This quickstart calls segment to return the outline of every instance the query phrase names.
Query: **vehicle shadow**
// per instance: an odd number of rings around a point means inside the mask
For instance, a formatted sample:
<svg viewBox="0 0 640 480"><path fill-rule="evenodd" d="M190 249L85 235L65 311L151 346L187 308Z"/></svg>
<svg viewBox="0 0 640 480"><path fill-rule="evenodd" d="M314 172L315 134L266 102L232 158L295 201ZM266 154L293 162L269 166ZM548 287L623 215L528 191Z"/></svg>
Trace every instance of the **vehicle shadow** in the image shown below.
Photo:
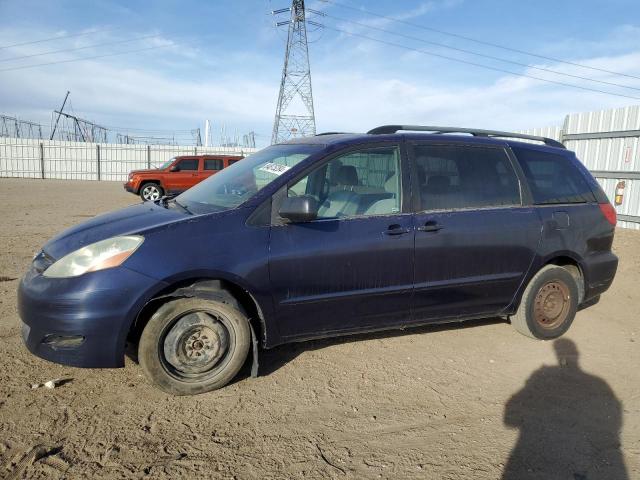
<svg viewBox="0 0 640 480"><path fill-rule="evenodd" d="M487 325L508 322L504 319L495 317L495 318L473 320L462 322L455 322L412 327L401 330L387 330L375 332L354 334L282 345L269 350L260 350L260 357L259 376L266 376L271 374L291 362L299 355L305 352L319 350L331 346L376 339L399 337L410 335L417 335L425 333L472 328L482 325ZM246 368L244 368L239 378L244 378Z"/></svg>
<svg viewBox="0 0 640 480"><path fill-rule="evenodd" d="M559 365L542 367L531 375L522 389L511 397L506 405L503 418L505 425L519 430L519 436L503 471L502 479L566 479L583 480L596 479L629 479L622 455L619 436L622 425L622 405L605 380L581 370L578 360L579 355L576 345L569 339L557 339L553 344Z"/></svg>
<svg viewBox="0 0 640 480"><path fill-rule="evenodd" d="M260 348L259 353L259 369L258 376L268 376L292 361L303 352L319 350L330 346L344 344L366 340L400 337L410 335L417 335L425 333L472 328L485 325L508 323L505 319L497 317L469 320L462 322L453 322L409 327L405 329L385 330L374 332L353 334L308 341L284 344L267 350ZM252 353L250 352L242 368L229 385L239 382L251 376L252 359ZM125 346L125 356L135 364L139 364L136 343L127 342Z"/></svg>

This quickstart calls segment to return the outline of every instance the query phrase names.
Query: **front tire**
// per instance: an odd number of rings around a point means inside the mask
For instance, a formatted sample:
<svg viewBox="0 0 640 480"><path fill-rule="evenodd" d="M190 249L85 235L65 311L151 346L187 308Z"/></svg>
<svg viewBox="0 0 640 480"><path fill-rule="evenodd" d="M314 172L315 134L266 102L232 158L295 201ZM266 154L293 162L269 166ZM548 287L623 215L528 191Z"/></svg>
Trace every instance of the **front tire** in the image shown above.
<svg viewBox="0 0 640 480"><path fill-rule="evenodd" d="M149 380L157 387L168 393L176 395L193 395L221 388L230 382L236 375L246 360L251 342L251 335L248 320L240 311L225 303L197 298L181 298L163 304L150 319L142 333L138 349L139 362Z"/></svg>
<svg viewBox="0 0 640 480"><path fill-rule="evenodd" d="M524 335L534 338L545 340L553 339L561 336L568 330L574 319L577 311L579 292L574 276L564 268L554 265L545 265L531 280L524 291L517 313L511 317L511 322L517 331Z"/></svg>
<svg viewBox="0 0 640 480"><path fill-rule="evenodd" d="M154 201L160 199L164 195L164 191L162 187L157 183L153 182L149 182L142 185L140 192L140 196L143 201Z"/></svg>

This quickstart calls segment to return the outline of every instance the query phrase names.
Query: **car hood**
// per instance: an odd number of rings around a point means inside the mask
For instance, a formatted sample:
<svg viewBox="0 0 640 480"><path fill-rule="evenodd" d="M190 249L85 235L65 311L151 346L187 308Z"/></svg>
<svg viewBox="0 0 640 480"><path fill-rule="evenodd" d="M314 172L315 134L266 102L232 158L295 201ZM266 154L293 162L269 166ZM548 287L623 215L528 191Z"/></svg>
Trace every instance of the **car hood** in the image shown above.
<svg viewBox="0 0 640 480"><path fill-rule="evenodd" d="M69 253L82 247L110 237L131 234L138 234L181 220L186 220L194 217L176 209L168 209L151 202L146 202L127 207L123 209L97 216L87 221L65 230L46 243L43 248L46 253L55 259L59 259Z"/></svg>
<svg viewBox="0 0 640 480"><path fill-rule="evenodd" d="M147 174L156 173L160 171L159 167L154 169L146 169L134 170L130 171L130 175Z"/></svg>

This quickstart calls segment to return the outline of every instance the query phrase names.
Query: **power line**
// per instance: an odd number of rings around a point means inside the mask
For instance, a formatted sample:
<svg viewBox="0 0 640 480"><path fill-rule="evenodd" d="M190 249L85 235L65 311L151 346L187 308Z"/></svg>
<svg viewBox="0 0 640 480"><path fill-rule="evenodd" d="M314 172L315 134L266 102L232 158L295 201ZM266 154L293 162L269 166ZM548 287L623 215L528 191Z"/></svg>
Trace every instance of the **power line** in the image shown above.
<svg viewBox="0 0 640 480"><path fill-rule="evenodd" d="M76 37L80 36L84 36L111 30L115 29L117 28L106 28L97 30L93 30L88 32L83 32L52 37L47 38L33 41L23 42L4 46L0 46L0 50L21 46L39 43L61 39Z"/></svg>
<svg viewBox="0 0 640 480"><path fill-rule="evenodd" d="M632 75L608 70L552 57L538 54L505 46L442 30L387 16L373 12L364 8L353 7L333 0L320 0L320 1L361 13L365 13L372 16L403 24L417 28L441 34L492 47L551 61L610 74L636 79L640 79L640 76Z"/></svg>
<svg viewBox="0 0 640 480"><path fill-rule="evenodd" d="M464 64L509 74L516 76L528 78L553 84L598 93L632 99L640 101L640 97L636 97L628 95L606 91L588 87L547 79L527 74L519 73L504 69L490 66L435 53L420 49L415 48L400 44L379 39L365 35L351 32L337 28L324 25L326 28L341 33L352 36L357 37L407 50Z"/></svg>
<svg viewBox="0 0 640 480"><path fill-rule="evenodd" d="M51 51L33 54L0 59L0 62L4 62L29 58L60 53L80 50L100 47L125 43L133 42L145 39L154 38L161 36L161 34L155 34L153 35L148 35L139 37L135 37L130 39L107 42L85 46L62 49Z"/></svg>
<svg viewBox="0 0 640 480"><path fill-rule="evenodd" d="M24 69L34 68L44 66L74 62L108 57L128 54L157 49L170 47L179 45L182 43L172 43L164 45L159 45L138 49L124 51L100 55L58 61L15 67L0 69L0 72L10 71Z"/></svg>
<svg viewBox="0 0 640 480"><path fill-rule="evenodd" d="M546 68L510 60L469 50L451 46L441 43L427 40L386 29L365 24L360 22L335 16L324 12L323 16L337 20L354 24L366 28L394 35L408 39L464 53L528 68L587 81L633 90L640 91L640 88L592 78L582 76L558 71Z"/></svg>

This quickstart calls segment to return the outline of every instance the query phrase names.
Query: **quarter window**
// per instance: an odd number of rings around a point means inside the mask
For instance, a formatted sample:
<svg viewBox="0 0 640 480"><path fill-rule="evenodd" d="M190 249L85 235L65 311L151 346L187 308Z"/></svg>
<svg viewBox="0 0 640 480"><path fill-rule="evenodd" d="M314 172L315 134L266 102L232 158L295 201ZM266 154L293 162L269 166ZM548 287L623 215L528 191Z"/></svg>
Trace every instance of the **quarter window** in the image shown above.
<svg viewBox="0 0 640 480"><path fill-rule="evenodd" d="M554 204L596 202L595 196L579 169L573 166L568 158L564 156L525 148L516 147L512 149L517 157L529 184L535 204Z"/></svg>
<svg viewBox="0 0 640 480"><path fill-rule="evenodd" d="M179 170L182 171L191 171L198 170L198 159L184 159L186 160L181 160L178 164Z"/></svg>
<svg viewBox="0 0 640 480"><path fill-rule="evenodd" d="M511 205L521 204L519 182L504 149L453 145L415 145L414 150L418 188L422 210L443 210Z"/></svg>
<svg viewBox="0 0 640 480"><path fill-rule="evenodd" d="M400 212L401 197L400 182L400 157L398 148L395 146L374 148L352 152L338 157L321 166L288 188L288 196L310 195L319 202L318 218L338 218L373 215L387 215Z"/></svg>
<svg viewBox="0 0 640 480"><path fill-rule="evenodd" d="M223 166L223 160L221 159L205 159L204 162L204 170L222 170Z"/></svg>

